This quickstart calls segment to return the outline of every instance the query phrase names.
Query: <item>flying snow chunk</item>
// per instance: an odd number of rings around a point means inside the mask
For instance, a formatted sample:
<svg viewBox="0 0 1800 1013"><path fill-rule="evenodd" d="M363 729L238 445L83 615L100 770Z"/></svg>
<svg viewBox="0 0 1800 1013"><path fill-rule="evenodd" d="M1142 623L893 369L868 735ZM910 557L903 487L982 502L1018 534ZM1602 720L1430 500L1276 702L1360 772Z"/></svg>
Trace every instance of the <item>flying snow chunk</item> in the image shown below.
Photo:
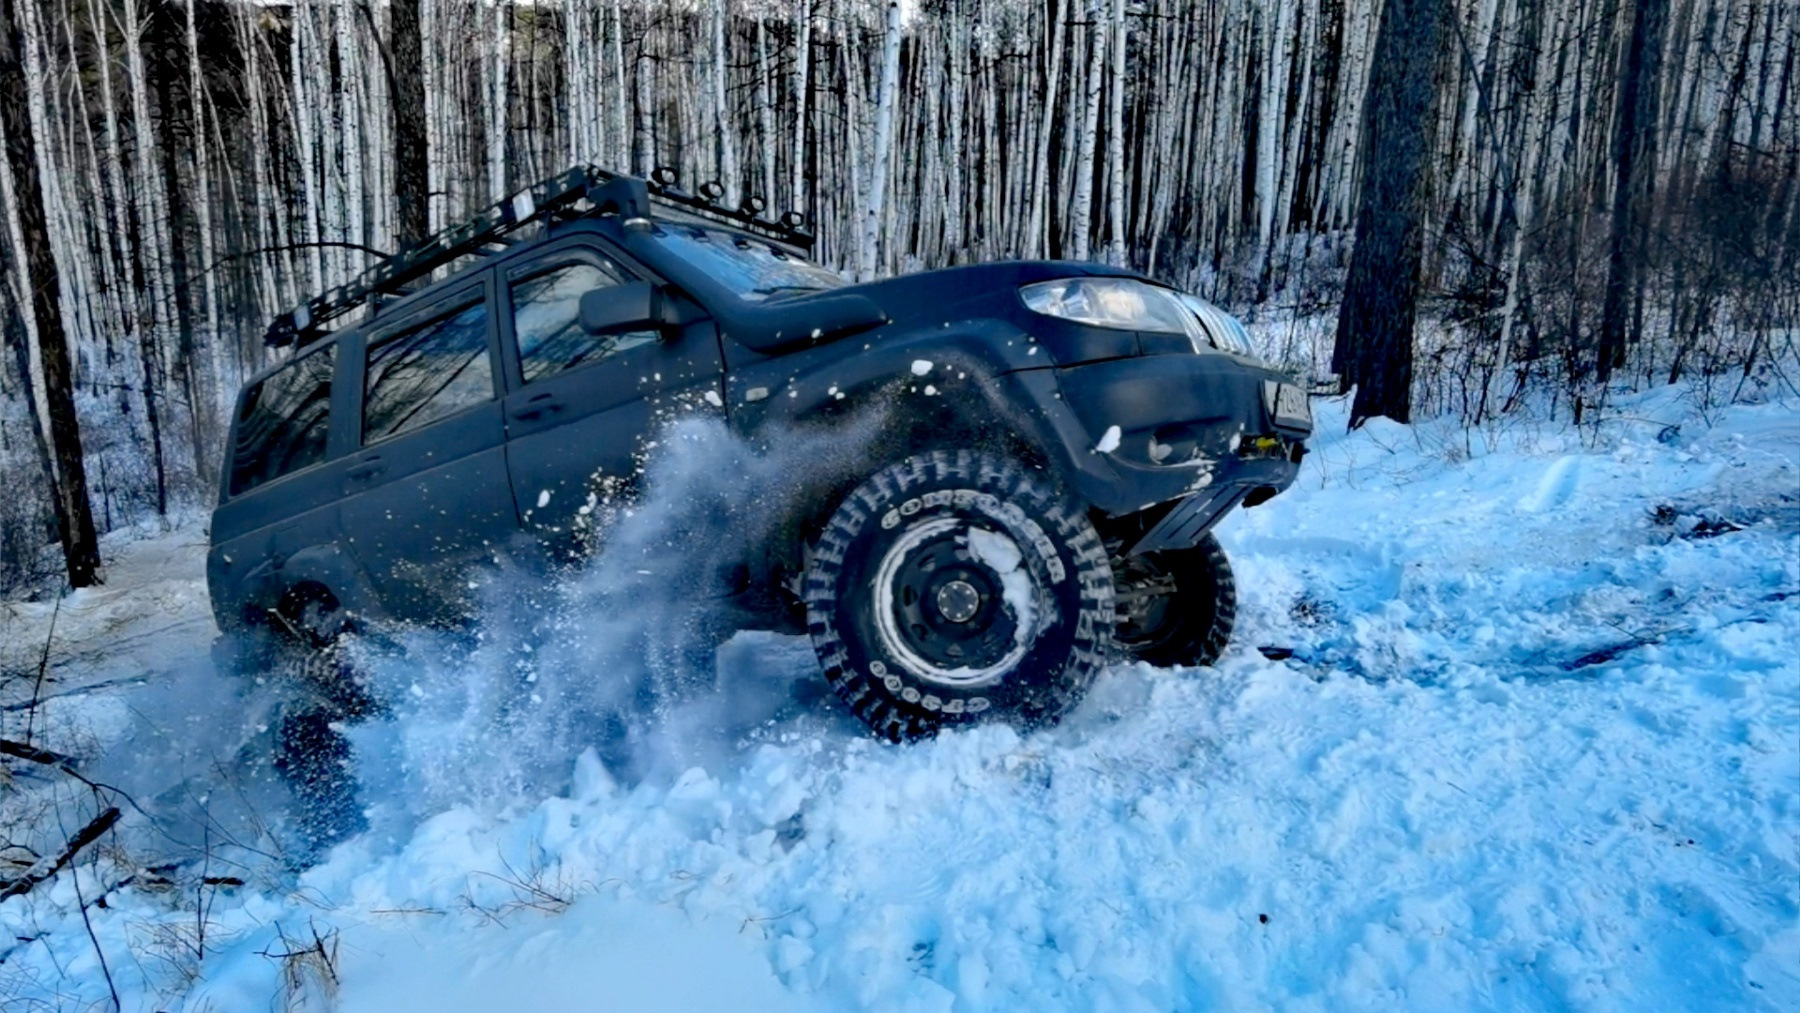
<svg viewBox="0 0 1800 1013"><path fill-rule="evenodd" d="M1015 621L1015 642L1023 646L1037 629L1036 606L1031 575L1022 565L1024 555L1018 544L1007 535L972 526L967 535L970 555L993 570L1001 579L1003 600L1013 614Z"/></svg>
<svg viewBox="0 0 1800 1013"><path fill-rule="evenodd" d="M1111 425L1105 432L1094 448L1098 453L1111 453L1119 447L1122 439L1122 431L1119 425Z"/></svg>
<svg viewBox="0 0 1800 1013"><path fill-rule="evenodd" d="M547 489L540 491L536 504L537 508L541 509L547 506L551 498L551 491Z"/></svg>
<svg viewBox="0 0 1800 1013"><path fill-rule="evenodd" d="M929 373L934 368L934 364L927 360L919 359L913 361L911 365L911 371L913 375L922 377Z"/></svg>
<svg viewBox="0 0 1800 1013"><path fill-rule="evenodd" d="M704 393L704 399L711 405L715 407L723 407L723 400L717 391L709 390Z"/></svg>

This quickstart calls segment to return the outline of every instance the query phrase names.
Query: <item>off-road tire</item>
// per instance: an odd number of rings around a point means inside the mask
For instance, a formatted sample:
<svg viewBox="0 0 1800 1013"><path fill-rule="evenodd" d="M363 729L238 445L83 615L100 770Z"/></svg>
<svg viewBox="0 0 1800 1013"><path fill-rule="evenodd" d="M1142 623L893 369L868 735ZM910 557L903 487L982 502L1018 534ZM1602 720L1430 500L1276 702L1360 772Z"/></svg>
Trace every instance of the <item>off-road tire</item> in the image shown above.
<svg viewBox="0 0 1800 1013"><path fill-rule="evenodd" d="M239 676L271 680L281 696L272 721L271 762L273 770L292 795L293 830L297 837L291 859L302 867L322 856L328 848L366 828L350 745L337 726L380 714L380 704L356 672L347 641L356 628L327 590L315 588L288 595L262 625L235 635L236 644L215 655L236 669Z"/></svg>
<svg viewBox="0 0 1800 1013"><path fill-rule="evenodd" d="M886 467L868 478L842 501L821 532L802 585L808 630L827 680L843 700L878 735L897 742L920 738L948 724L1002 719L1030 727L1054 722L1082 698L1095 676L1112 658L1113 584L1105 547L1085 513L1044 476L1000 455L961 450L929 452ZM902 643L939 643L916 616L926 597L941 604L948 581L988 589L967 601L972 616L944 636L965 637L986 667L935 667ZM1022 572L1029 578L1030 615L1022 623L1011 597L999 589L1004 577ZM1003 535L1019 554L1008 569L992 565L970 539L979 528L983 546L1003 545L988 536ZM908 567L945 584L935 593L906 593L893 574ZM962 608L930 617L931 623L950 629ZM890 602L887 633L878 616L883 600ZM877 584L889 573L887 599ZM903 617L904 608L914 608L915 621Z"/></svg>
<svg viewBox="0 0 1800 1013"><path fill-rule="evenodd" d="M356 632L356 626L329 591L315 589L300 595L290 595L270 617L264 637L267 643L266 672L302 693L313 705L330 714L333 720L355 720L375 714L380 706L353 667L346 639Z"/></svg>
<svg viewBox="0 0 1800 1013"><path fill-rule="evenodd" d="M1216 537L1210 531L1192 548L1151 553L1124 562L1115 569L1121 601L1117 610L1120 622L1117 637L1120 650L1129 657L1160 667L1210 665L1217 661L1228 644L1234 627L1237 607L1235 581L1229 561ZM1133 620L1145 614L1133 596L1141 580L1172 579L1175 589L1151 605L1156 611L1153 620L1145 626L1136 625Z"/></svg>

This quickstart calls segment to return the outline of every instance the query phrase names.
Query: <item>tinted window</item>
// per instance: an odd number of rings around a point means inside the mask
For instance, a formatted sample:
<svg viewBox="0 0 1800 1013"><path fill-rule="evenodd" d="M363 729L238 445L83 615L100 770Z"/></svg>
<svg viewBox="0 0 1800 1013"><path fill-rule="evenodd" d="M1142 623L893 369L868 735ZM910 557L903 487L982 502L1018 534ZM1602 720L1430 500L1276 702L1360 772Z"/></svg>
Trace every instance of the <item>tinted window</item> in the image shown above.
<svg viewBox="0 0 1800 1013"><path fill-rule="evenodd" d="M587 261L562 263L514 282L512 288L513 315L523 380L527 383L658 339L653 331L595 336L579 327L579 306L581 297L591 290L621 284L623 276Z"/></svg>
<svg viewBox="0 0 1800 1013"><path fill-rule="evenodd" d="M245 390L241 399L235 432L230 488L233 495L321 461L326 453L330 399L336 344L308 354Z"/></svg>
<svg viewBox="0 0 1800 1013"><path fill-rule="evenodd" d="M478 302L453 313L380 340L369 347L365 387L363 441L371 442L416 429L494 397L488 348L486 303Z"/></svg>

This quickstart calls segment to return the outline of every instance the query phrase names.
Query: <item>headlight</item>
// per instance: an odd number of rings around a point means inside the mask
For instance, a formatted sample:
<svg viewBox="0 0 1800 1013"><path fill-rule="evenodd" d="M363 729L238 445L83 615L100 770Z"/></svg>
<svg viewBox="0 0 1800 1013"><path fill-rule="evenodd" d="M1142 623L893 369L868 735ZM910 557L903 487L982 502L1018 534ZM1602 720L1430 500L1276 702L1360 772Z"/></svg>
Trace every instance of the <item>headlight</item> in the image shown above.
<svg viewBox="0 0 1800 1013"><path fill-rule="evenodd" d="M1099 277L1081 277L1031 284L1021 288L1020 293L1025 305L1034 312L1100 327L1196 335L1198 331L1193 315L1187 311L1172 291L1129 278Z"/></svg>
<svg viewBox="0 0 1800 1013"><path fill-rule="evenodd" d="M1101 277L1080 277L1037 283L1021 287L1020 294L1026 306L1034 312L1099 327L1181 334L1187 335L1196 353L1213 347L1243 356L1254 355L1248 335L1239 321L1201 298L1129 278Z"/></svg>
<svg viewBox="0 0 1800 1013"><path fill-rule="evenodd" d="M1222 350L1249 357L1255 355L1247 333L1242 324L1236 318L1197 296L1181 293L1177 297L1204 326L1213 346Z"/></svg>

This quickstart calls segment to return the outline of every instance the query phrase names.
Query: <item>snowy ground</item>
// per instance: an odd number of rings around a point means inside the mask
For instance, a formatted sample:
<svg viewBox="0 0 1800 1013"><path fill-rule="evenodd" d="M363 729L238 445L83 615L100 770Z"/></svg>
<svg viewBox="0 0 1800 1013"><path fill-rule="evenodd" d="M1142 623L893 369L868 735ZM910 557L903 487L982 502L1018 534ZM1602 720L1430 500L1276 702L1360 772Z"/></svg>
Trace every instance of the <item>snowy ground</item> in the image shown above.
<svg viewBox="0 0 1800 1013"><path fill-rule="evenodd" d="M128 1009L394 1008L947 1009L1796 1009L1800 992L1800 415L1783 406L1733 407L1707 426L1670 390L1634 400L1593 439L1547 425L1483 435L1379 423L1346 438L1341 407L1323 406L1322 434L1297 489L1223 526L1244 598L1235 645L1216 669L1116 668L1063 727L1031 736L988 727L902 748L868 741L833 707L801 707L816 676L804 641L742 634L721 653L728 703L672 714L649 777L622 784L561 725L470 723L501 689L550 712L580 713L553 660L533 663L528 687L508 682L524 644L502 630L470 653L418 651L385 670L404 700L390 720L355 731L372 828L297 877L241 851L221 858L246 885L206 885L192 867L110 889L137 868L119 853L79 871L94 936L81 921L71 874L0 907L0 1006L78 1009L108 996L99 953ZM112 584L64 602L52 648L53 701L32 720L141 800L189 848L205 807L235 806L221 829L278 802L245 773L259 730L256 694L210 674L198 529L113 545ZM42 649L52 604L0 606L1 666ZM50 789L24 779L1 786L11 807ZM160 838L140 828L128 848L141 866Z"/></svg>

